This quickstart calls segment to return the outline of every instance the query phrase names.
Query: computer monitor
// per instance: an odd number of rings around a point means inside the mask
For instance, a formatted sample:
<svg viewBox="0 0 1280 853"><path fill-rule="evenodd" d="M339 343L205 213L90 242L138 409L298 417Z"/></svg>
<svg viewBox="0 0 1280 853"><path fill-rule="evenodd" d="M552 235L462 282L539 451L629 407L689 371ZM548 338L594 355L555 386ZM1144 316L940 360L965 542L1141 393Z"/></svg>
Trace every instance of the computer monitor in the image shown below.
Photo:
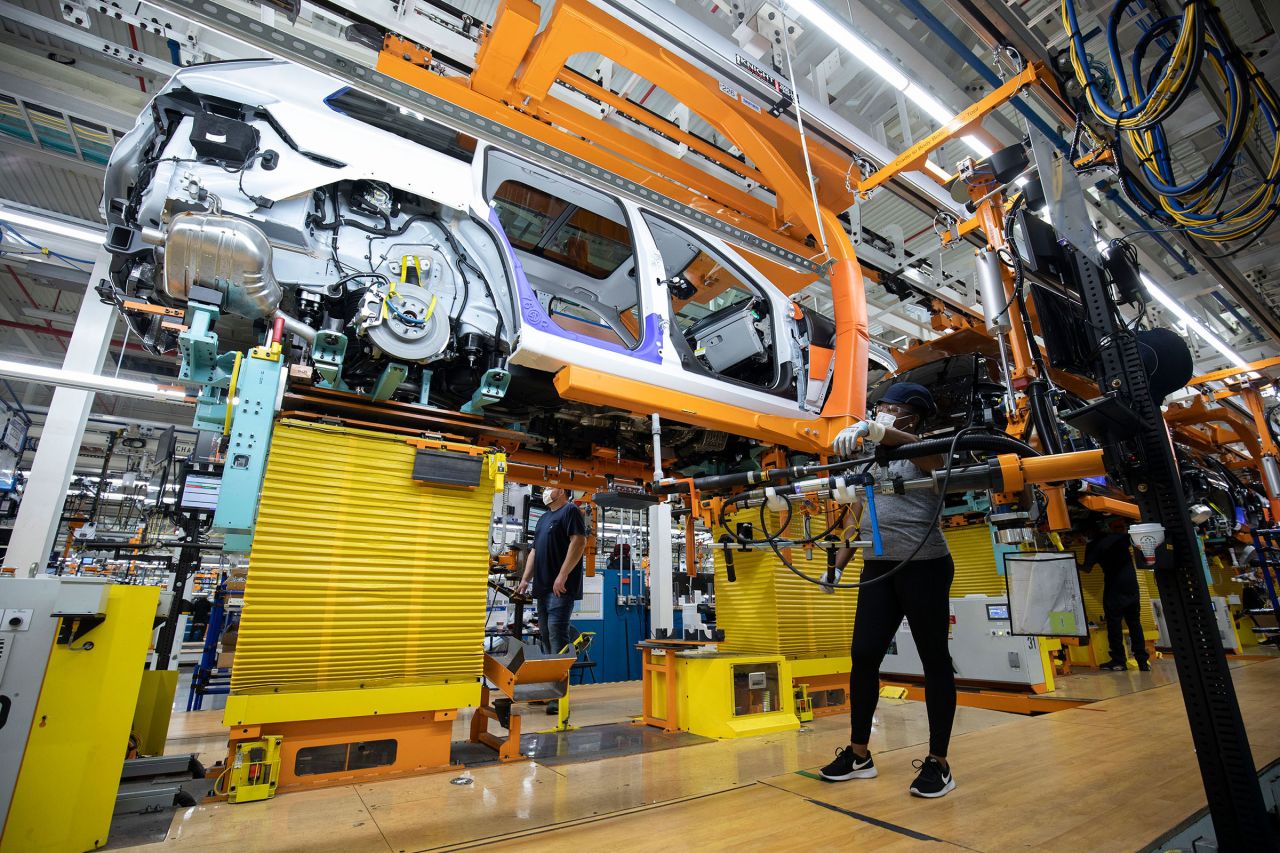
<svg viewBox="0 0 1280 853"><path fill-rule="evenodd" d="M221 476L216 474L207 474L191 472L187 474L183 482L179 503L181 509L190 512L204 512L211 513L216 510L220 495Z"/></svg>

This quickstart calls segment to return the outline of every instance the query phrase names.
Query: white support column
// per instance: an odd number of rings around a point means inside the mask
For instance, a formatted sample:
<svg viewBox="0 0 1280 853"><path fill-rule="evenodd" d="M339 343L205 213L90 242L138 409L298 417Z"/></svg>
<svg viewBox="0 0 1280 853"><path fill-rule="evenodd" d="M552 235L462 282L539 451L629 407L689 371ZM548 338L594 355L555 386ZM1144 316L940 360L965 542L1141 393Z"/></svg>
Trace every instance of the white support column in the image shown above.
<svg viewBox="0 0 1280 853"><path fill-rule="evenodd" d="M42 572L56 537L68 487L74 469L94 395L91 391L61 387L54 391L5 559L6 566L15 568L19 576L34 576ZM94 283L107 276L110 256L101 251L89 279L63 363L65 369L93 373L101 372L116 322L114 307L103 303L93 289Z"/></svg>
<svg viewBox="0 0 1280 853"><path fill-rule="evenodd" d="M669 638L674 628L673 601L673 553L671 536L672 504L664 501L649 508L649 550L650 554L649 589L651 638L661 629L665 629Z"/></svg>

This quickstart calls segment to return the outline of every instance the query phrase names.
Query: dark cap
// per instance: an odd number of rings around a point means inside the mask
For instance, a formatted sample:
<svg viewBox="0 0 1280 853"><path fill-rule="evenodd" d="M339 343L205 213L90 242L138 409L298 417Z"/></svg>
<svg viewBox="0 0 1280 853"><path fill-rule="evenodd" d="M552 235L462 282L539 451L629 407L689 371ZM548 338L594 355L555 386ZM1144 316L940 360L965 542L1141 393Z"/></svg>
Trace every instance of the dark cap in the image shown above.
<svg viewBox="0 0 1280 853"><path fill-rule="evenodd" d="M933 417L937 412L937 407L929 390L922 385L910 382L899 382L891 386L885 393L879 402L886 402L910 405L918 409L927 417Z"/></svg>

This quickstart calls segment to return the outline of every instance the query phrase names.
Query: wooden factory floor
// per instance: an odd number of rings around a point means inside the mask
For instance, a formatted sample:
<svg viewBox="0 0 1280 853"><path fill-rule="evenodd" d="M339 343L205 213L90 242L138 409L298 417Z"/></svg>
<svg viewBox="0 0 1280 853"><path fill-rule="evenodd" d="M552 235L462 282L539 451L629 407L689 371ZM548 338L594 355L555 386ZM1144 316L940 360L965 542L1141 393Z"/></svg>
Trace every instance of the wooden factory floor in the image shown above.
<svg viewBox="0 0 1280 853"><path fill-rule="evenodd" d="M926 752L927 727L922 703L882 699L872 740L880 773L879 779L831 784L811 777L847 739L847 717L820 718L800 731L551 766L531 762L477 767L462 774L470 784L454 784L457 772L282 795L270 801L245 805L209 804L177 811L164 842L125 849L156 853L172 850L315 851L390 853L483 846L501 849L607 849L612 853L680 846L690 849L813 849L816 845L891 850L967 848L973 850L1134 850L1150 844L1205 806L1179 690L1166 677L1148 676L1143 689L1049 716L1028 717L960 706L951 751L958 788L937 802L910 798L911 762ZM1280 728L1273 723L1280 692L1280 660L1237 660L1233 674L1259 768L1280 759ZM582 688L575 723L626 713L631 700L626 685ZM183 720L174 745L216 735L201 718ZM596 715L586 711L598 695Z"/></svg>

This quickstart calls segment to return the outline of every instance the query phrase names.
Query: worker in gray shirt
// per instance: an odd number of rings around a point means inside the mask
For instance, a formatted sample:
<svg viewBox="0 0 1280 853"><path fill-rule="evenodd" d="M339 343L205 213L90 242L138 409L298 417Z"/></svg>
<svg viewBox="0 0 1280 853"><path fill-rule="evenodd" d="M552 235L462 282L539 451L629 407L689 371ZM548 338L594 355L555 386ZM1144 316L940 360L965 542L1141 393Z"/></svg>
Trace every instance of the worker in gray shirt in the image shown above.
<svg viewBox="0 0 1280 853"><path fill-rule="evenodd" d="M877 520L883 544L883 554L863 560L851 647L852 666L850 679L851 743L837 752L836 759L820 771L830 781L873 778L878 775L868 747L879 690L879 667L905 615L923 665L930 740L928 757L916 763L919 773L909 790L912 795L930 798L942 797L956 786L946 757L956 706L956 690L949 648L950 590L955 567L936 517L938 497L928 490L876 496ZM860 438L891 447L918 441L918 434L925 420L937 413L931 393L918 383L900 382L890 387L876 405L874 420L860 422L837 435L834 448L837 455L852 456ZM871 469L877 482L916 479L946 464L942 456L895 461ZM855 553L852 548L842 548L836 556L836 569L841 572Z"/></svg>

